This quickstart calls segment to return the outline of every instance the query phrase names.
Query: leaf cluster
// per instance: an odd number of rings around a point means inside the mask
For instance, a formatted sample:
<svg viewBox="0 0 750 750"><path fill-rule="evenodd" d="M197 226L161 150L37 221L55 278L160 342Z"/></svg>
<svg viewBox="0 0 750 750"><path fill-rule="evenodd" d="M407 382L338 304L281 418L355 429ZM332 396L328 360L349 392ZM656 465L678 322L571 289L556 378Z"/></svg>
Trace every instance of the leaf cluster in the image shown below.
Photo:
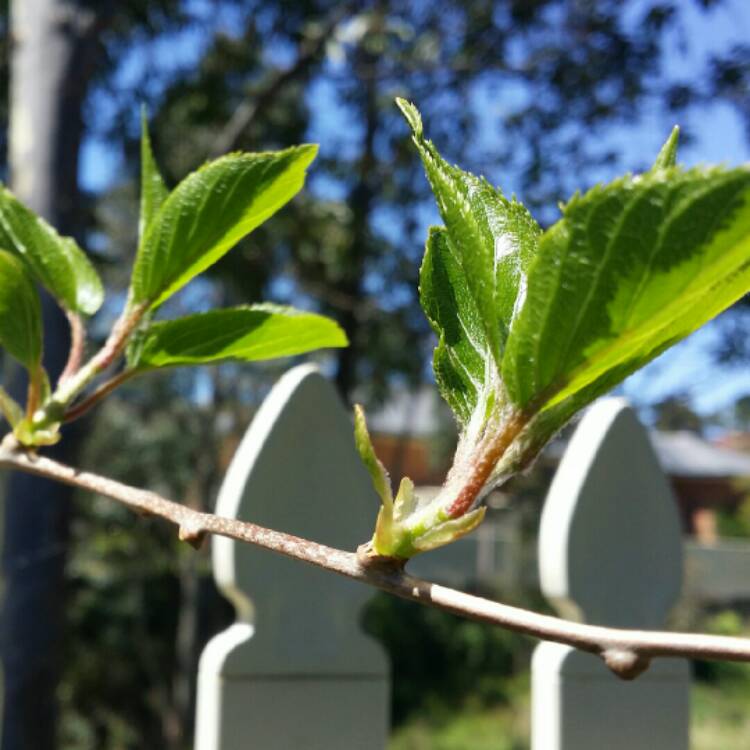
<svg viewBox="0 0 750 750"><path fill-rule="evenodd" d="M420 276L420 300L439 342L434 353L434 377L462 428L455 461L442 492L428 507L414 500L388 539L377 530L373 542L376 554L400 557L426 534L450 541L476 525L474 504L499 481L529 464L549 438L583 407L741 298L750 288L750 168L701 167L686 170L676 164L678 129L673 131L649 171L596 186L561 207L562 217L544 232L524 206L484 180L447 163L424 135L422 119L414 106L399 99L445 225L430 229ZM375 483L383 483L373 463L369 462ZM383 498L383 515L388 513L388 497Z"/></svg>
<svg viewBox="0 0 750 750"><path fill-rule="evenodd" d="M56 442L62 421L79 414L125 379L156 368L216 363L229 360L254 361L304 353L318 348L346 346L346 337L334 322L317 314L266 304L215 310L174 320L153 321L154 312L169 298L214 263L297 194L303 186L307 169L317 153L317 146L305 145L274 152L229 154L208 163L182 180L172 191L167 188L154 158L144 113L142 120L141 160L142 164L139 239L126 305L103 348L84 363L83 358L84 317L94 315L104 300L104 288L93 266L73 238L63 237L4 188L0 189L0 345L29 371L29 395L25 411L0 388L0 410L14 429L15 437L27 446ZM67 313L74 331L70 362L53 392L42 364L43 337L41 307L35 283L44 286ZM78 406L72 403L99 376L108 371L124 355L125 367Z"/></svg>

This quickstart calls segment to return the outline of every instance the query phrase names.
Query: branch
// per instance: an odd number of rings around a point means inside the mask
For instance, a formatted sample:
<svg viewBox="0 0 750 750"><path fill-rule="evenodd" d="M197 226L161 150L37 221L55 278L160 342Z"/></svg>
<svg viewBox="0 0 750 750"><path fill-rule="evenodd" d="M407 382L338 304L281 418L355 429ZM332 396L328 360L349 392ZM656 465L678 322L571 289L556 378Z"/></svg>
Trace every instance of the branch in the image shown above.
<svg viewBox="0 0 750 750"><path fill-rule="evenodd" d="M545 640L566 644L601 657L609 668L622 679L632 679L645 670L653 657L665 657L750 662L750 639L682 633L618 629L572 622L506 605L428 582L410 575L390 560L365 562L364 557L251 523L196 511L155 494L21 450L11 435L0 444L0 467L23 471L107 496L143 514L159 516L178 525L180 539L197 546L207 534L216 534L261 547L339 574L404 598L472 619Z"/></svg>

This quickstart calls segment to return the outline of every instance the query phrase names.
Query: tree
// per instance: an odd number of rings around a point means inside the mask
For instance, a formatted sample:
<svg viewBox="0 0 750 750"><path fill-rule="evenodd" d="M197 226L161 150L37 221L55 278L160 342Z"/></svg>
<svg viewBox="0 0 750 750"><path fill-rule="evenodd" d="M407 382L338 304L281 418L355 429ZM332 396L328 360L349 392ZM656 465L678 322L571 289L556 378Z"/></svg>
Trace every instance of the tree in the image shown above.
<svg viewBox="0 0 750 750"><path fill-rule="evenodd" d="M116 29L126 37L135 25L150 26L154 16L174 5L168 0L159 3L131 2L126 15L113 4L103 7L97 3L72 0L27 0L3 5L1 17L6 26L6 39L13 37L8 158L13 189L32 208L67 233L80 236L86 223L78 177L78 161L84 129L84 107L92 80L101 73L102 35L106 29ZM64 601L64 569L70 513L70 491L30 477L12 477L6 489L3 557L6 577L3 619L3 658L5 677L2 742L5 748L55 748L55 689L59 675ZM69 337L67 320L45 299L45 326L49 336L45 348L45 364L54 377L63 370L67 354ZM71 439L63 455L70 456L76 445ZM15 390L25 387L20 380Z"/></svg>
<svg viewBox="0 0 750 750"><path fill-rule="evenodd" d="M81 11L68 0L36 0L12 5L10 34L15 39L12 51L12 79L9 154L12 188L29 206L67 233L80 234L80 193L77 177L77 164L82 134L83 107L100 33L96 13ZM70 512L70 490L34 478L13 476L7 484L3 550L6 585L3 619L4 696L2 746L8 748L55 748L56 715L54 693L59 676L65 600L64 568ZM49 299L45 299L45 325L48 335L44 362L55 378L64 368L70 339L66 319Z"/></svg>
<svg viewBox="0 0 750 750"><path fill-rule="evenodd" d="M618 154L598 140L612 127L637 118L645 106L668 108L698 106L698 97L685 102L674 94L678 83L663 74L660 40L681 22L682 10L658 3L646 5L636 20L628 18L629 8L620 2L580 3L563 0L537 2L451 3L432 8L425 4L297 4L293 14L270 2L255 6L236 19L236 35L216 28L197 62L150 91L149 100L157 126L156 148L172 175L198 164L216 145L257 149L325 130L331 137L318 165L312 193L294 214L276 223L217 271L237 294L238 279L252 293L283 273L291 297L305 297L342 321L354 346L340 354L337 382L347 398L361 383L381 397L393 372L420 381L425 372L408 353L425 349L426 332L413 292L421 239L417 214L425 211L426 192L405 146L391 101L398 94L422 104L435 135L456 160L516 187L531 207L551 206L571 193L574 175L585 175L617 162ZM131 101L120 97L121 107L108 132L118 138L134 136ZM239 129L235 112L253 112ZM275 103L263 109L268 89L275 93Z"/></svg>
<svg viewBox="0 0 750 750"><path fill-rule="evenodd" d="M690 408L686 395L678 393L661 401L654 406L654 425L657 429L666 431L685 430L699 434L703 433L704 426L702 418Z"/></svg>

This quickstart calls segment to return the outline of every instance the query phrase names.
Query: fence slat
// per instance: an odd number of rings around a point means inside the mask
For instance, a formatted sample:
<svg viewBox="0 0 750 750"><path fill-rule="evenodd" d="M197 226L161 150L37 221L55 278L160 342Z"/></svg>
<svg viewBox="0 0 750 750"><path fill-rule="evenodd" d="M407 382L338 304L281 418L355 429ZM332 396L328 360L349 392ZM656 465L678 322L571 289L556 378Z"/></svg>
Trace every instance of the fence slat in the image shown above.
<svg viewBox="0 0 750 750"><path fill-rule="evenodd" d="M360 630L361 609L372 593L356 583L223 537L213 540L213 561L216 583L237 608L237 622L207 645L199 667L196 750L238 750L252 747L264 750L382 750L387 738L389 685L387 660L380 647ZM354 450L352 424L332 386L309 365L288 371L269 395L246 434L230 466L218 498L216 513L252 521L344 549L353 549L370 535L378 502L370 481Z"/></svg>
<svg viewBox="0 0 750 750"><path fill-rule="evenodd" d="M568 447L551 486L542 515L538 552L542 591L563 616L596 624L638 628L660 628L679 594L682 577L682 552L681 531L675 501L645 432L631 408L621 399L604 399L593 406L580 423ZM535 651L532 667L532 750L650 750L686 750L688 746L689 676L687 661L660 660L634 682L623 682L610 673L597 657L558 644L543 643Z"/></svg>

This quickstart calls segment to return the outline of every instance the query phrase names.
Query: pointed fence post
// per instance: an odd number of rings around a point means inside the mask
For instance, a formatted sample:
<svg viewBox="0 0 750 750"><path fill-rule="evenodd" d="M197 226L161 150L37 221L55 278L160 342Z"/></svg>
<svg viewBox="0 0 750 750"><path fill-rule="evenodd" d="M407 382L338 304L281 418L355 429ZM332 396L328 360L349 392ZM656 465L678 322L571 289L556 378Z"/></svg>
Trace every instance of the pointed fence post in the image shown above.
<svg viewBox="0 0 750 750"><path fill-rule="evenodd" d="M367 588L337 576L233 540L218 537L213 540L214 575L221 590L236 605L237 622L207 645L199 665L195 750L352 750L384 750L388 731L389 678L387 660L379 645L360 631L361 609L372 594ZM265 401L239 447L226 476L217 501L217 514L248 520L334 546L352 550L369 536L379 501L354 448L352 423L331 384L310 366L300 366L284 375Z"/></svg>
<svg viewBox="0 0 750 750"><path fill-rule="evenodd" d="M679 594L682 577L682 551L681 530L675 500L650 444L647 433L625 401L613 398L599 401L586 414L572 438L553 481L542 514L538 553L542 591L563 616L594 624L632 628L660 628ZM612 674L598 657L559 644L543 643L535 650L532 666L532 750L688 750L689 670L686 660L658 659L634 682L624 682Z"/></svg>

